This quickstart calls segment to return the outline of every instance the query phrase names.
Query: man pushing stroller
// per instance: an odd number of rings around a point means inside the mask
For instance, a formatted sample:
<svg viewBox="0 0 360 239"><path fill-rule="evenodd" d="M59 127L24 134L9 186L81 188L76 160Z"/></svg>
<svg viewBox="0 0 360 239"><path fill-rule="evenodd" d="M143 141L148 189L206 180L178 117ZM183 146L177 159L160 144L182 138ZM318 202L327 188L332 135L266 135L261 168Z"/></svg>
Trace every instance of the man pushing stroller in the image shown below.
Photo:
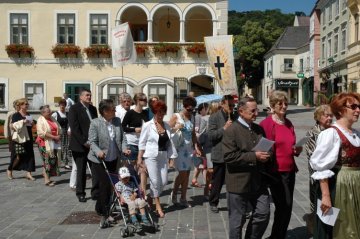
<svg viewBox="0 0 360 239"><path fill-rule="evenodd" d="M135 182L130 180L130 173L128 167L121 167L119 170L119 181L115 185L116 190L121 194L120 196L121 202L125 202L128 206L131 221L138 230L142 229L136 215L136 209L139 209L141 216L141 220L144 225L147 226L151 225L147 217L145 208L147 204L145 200L136 196L138 196L138 187Z"/></svg>

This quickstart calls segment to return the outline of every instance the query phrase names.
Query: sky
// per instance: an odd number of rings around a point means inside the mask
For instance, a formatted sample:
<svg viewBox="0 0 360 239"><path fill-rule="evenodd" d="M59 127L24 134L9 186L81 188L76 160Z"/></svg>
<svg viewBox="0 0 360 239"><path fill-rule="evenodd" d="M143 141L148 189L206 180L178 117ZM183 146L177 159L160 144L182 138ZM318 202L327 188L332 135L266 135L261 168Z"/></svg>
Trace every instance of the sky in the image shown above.
<svg viewBox="0 0 360 239"><path fill-rule="evenodd" d="M314 6L316 0L229 0L229 10L235 10L239 12L244 11L259 10L274 9L278 8L284 13L294 13L297 11L303 12L307 15L309 15Z"/></svg>

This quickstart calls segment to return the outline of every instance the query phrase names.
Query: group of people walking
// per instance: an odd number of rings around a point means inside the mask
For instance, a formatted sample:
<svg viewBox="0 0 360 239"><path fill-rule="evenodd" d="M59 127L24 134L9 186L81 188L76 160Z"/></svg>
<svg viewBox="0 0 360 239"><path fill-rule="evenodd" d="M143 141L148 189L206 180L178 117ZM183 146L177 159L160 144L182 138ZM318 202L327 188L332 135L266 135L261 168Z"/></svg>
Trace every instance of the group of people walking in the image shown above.
<svg viewBox="0 0 360 239"><path fill-rule="evenodd" d="M80 202L86 202L86 168L90 168L92 176L91 198L96 201L95 211L101 216L100 228L106 228L110 223L109 211L112 188L106 170L117 173L118 169L129 164L135 168L140 177L140 187L143 195L148 202L155 202L155 211L159 218L165 217L165 212L160 203L160 197L168 181L168 169L174 167L177 173L170 197L173 204L184 207L192 207L187 198L188 185L202 187L196 179L202 171L204 178L204 200L208 201L210 210L214 215L220 211L218 207L222 186L226 184L226 193L229 216L229 238L241 238L246 218L250 217L246 231L246 238L262 238L269 222L270 214L270 194L275 207L274 218L270 238L285 239L291 216L297 168L295 159L302 151L302 145L297 145L294 126L287 117L288 100L285 92L275 91L270 95L270 114L259 124L254 123L259 113L256 100L252 97L244 97L238 102L236 113L234 98L230 95L225 95L220 103L203 104L197 105L196 98L189 96L183 99L183 109L178 113L173 114L168 123L163 120L168 110L166 104L154 95L148 100L146 94L136 93L133 98L125 92L119 95L119 105L109 99L101 100L97 109L91 102L91 91L84 89L79 94L80 101L75 103L66 111L67 102L65 98L59 102L59 111L53 113L47 104L40 108L41 115L36 122L37 135L36 140L43 162L43 174L46 187L57 184L51 177L60 175L59 164L69 169L70 149L74 162L71 167L76 175L76 196ZM360 191L357 184L360 178L360 133L351 127L359 119L360 109L360 95L353 93L342 93L335 96L329 105L320 106L314 111L315 126L307 133L308 139L304 147L309 161L311 212L308 217L309 223L313 223L314 238L345 238L341 235L349 235L349 238L360 238L360 231L357 225L360 221ZM27 99L19 99L14 102L15 111L8 114L8 134L10 141L11 159L7 172L8 179L14 179L13 170L24 170L28 180L35 180L31 173L35 171L32 128L34 120L27 111L29 106ZM315 214L317 206L326 214L333 206L340 208L339 217L334 227L323 224ZM275 142L270 150L254 150L262 137ZM190 171L195 166L194 176L190 182ZM150 195L146 194L148 181L150 185ZM192 114L197 106L199 115ZM337 121L332 124L333 114ZM322 203L318 206L317 199Z"/></svg>

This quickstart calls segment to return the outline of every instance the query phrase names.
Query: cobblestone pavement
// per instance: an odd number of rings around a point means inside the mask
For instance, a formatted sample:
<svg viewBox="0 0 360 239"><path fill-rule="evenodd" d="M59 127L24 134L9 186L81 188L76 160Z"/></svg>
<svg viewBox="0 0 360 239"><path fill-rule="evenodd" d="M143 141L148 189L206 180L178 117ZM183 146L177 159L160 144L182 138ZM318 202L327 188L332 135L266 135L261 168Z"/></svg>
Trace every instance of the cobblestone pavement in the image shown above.
<svg viewBox="0 0 360 239"><path fill-rule="evenodd" d="M94 211L95 202L90 199L85 203L79 203L74 192L70 190L68 182L70 172L65 170L60 177L53 178L57 183L55 187L45 187L41 172L41 161L37 148L35 148L37 169L34 175L37 180L33 182L25 179L23 172L14 172L15 180L8 180L6 176L6 170L9 160L9 153L4 145L0 150L0 210L1 214L0 221L0 238L46 238L50 239L61 238L65 239L74 238L120 238L120 227L124 223L121 221L109 229L98 229L98 224L83 224L61 225L60 223L73 212L84 211ZM221 195L219 215L210 212L208 204L203 201L202 189L189 187L188 192L188 198L193 207L182 210L171 205L169 198L175 172L169 172L169 183L166 187L161 200L166 212L165 218L158 220L159 231L155 233L147 233L140 235L136 235L132 238L179 238L183 239L190 238L228 238L228 218L224 187ZM288 230L288 238L294 238L303 239L308 238L304 221L302 216L309 211L308 180L307 163L303 154L296 159L299 170L296 177L296 184L294 196L294 203L292 216ZM313 117L313 109L309 108L290 107L288 117L295 126L298 140L303 137L308 129L314 124ZM272 216L268 228L264 236L268 236L271 230ZM90 180L88 184L87 194L90 195ZM263 119L263 114L258 120ZM273 214L273 204L271 210Z"/></svg>

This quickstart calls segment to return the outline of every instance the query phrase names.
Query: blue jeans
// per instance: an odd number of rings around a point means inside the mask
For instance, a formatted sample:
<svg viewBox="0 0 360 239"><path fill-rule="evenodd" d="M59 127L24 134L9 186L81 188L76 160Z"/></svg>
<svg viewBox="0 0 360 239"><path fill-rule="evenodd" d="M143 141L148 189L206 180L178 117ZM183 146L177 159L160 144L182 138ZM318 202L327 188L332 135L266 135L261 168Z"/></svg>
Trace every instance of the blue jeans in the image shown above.
<svg viewBox="0 0 360 239"><path fill-rule="evenodd" d="M134 145L128 145L128 146L131 151L130 155L128 156L128 160L133 161L137 160L138 154L139 151L138 146Z"/></svg>

